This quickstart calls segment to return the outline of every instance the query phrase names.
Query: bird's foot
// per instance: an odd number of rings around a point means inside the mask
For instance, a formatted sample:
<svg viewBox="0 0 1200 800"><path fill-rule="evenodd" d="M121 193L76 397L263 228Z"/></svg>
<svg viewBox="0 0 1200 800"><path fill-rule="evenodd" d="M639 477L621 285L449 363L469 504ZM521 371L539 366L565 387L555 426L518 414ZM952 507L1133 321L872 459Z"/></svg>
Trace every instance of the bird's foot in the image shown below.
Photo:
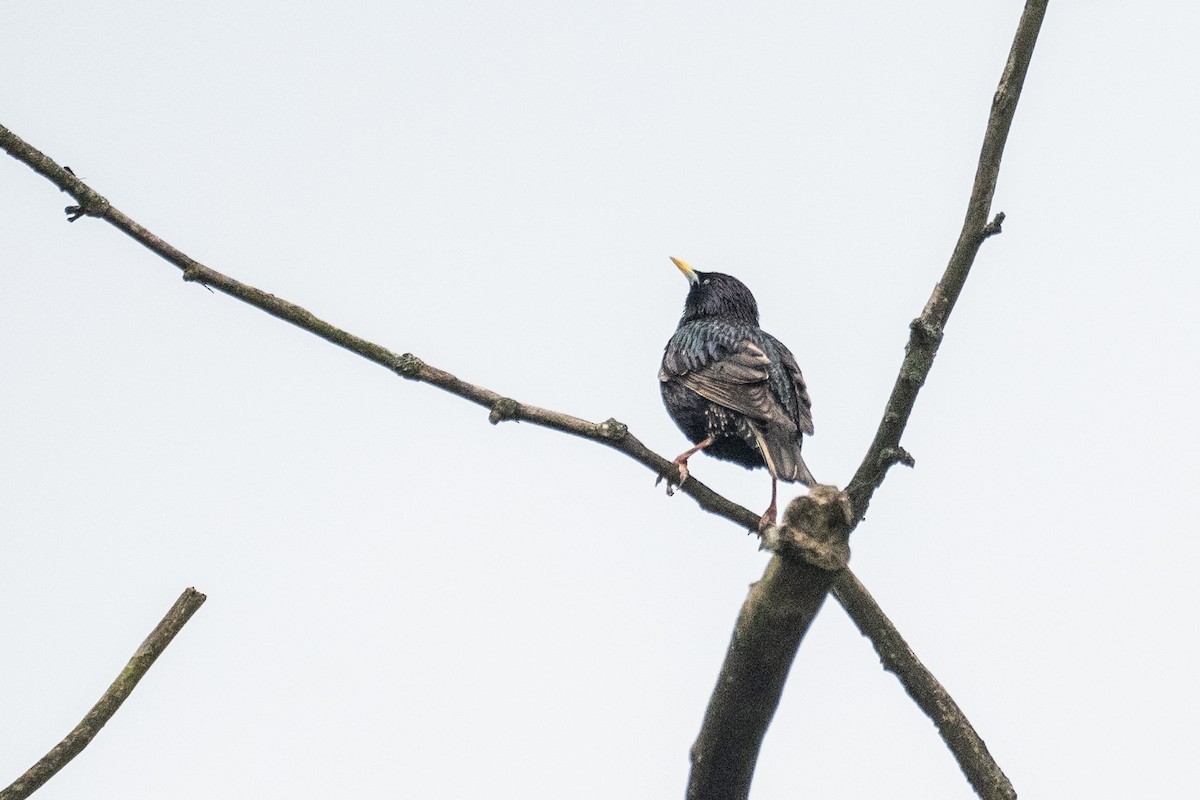
<svg viewBox="0 0 1200 800"><path fill-rule="evenodd" d="M761 534L771 527L777 525L777 508L774 500L770 507L764 512L760 518L758 525L757 533Z"/></svg>
<svg viewBox="0 0 1200 800"><path fill-rule="evenodd" d="M675 489L681 486L686 481L690 474L687 465L687 458L681 456L672 461L672 465L677 468L678 477L678 481L673 481L668 473L664 473L659 475L654 486L658 486L665 478L667 481L666 492L668 496L673 496Z"/></svg>
<svg viewBox="0 0 1200 800"><path fill-rule="evenodd" d="M682 453L671 462L677 469L678 481L673 483L667 474L660 475L655 485L657 486L665 477L668 481L667 490L668 496L673 495L674 488L681 487L689 475L687 464L689 458L696 453L712 445L715 440L713 436L709 436L695 446Z"/></svg>
<svg viewBox="0 0 1200 800"><path fill-rule="evenodd" d="M760 518L757 531L760 535L764 534L768 528L777 525L777 480L772 476L772 487L770 504L767 509Z"/></svg>

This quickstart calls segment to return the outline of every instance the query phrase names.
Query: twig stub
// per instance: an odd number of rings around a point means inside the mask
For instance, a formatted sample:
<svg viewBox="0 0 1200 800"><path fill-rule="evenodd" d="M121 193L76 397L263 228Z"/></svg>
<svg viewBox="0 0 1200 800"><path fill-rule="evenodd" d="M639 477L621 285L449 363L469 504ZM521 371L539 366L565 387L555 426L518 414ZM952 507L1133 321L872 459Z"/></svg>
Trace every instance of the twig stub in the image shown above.
<svg viewBox="0 0 1200 800"><path fill-rule="evenodd" d="M989 223L982 228L981 235L981 239L986 239L992 236L1002 233L1002 225L1006 218L1005 212L998 212Z"/></svg>

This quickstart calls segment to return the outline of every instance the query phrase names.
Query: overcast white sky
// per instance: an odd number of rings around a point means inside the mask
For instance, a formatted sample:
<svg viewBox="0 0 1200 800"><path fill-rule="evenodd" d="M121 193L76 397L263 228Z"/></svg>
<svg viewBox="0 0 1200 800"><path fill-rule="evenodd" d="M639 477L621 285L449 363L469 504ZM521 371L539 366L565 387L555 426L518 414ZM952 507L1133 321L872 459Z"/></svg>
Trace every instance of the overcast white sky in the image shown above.
<svg viewBox="0 0 1200 800"><path fill-rule="evenodd" d="M64 222L65 194L7 157L0 176L0 786L17 776L75 725L185 586L208 593L207 602L92 746L39 793L40 798L384 797L679 798L694 740L742 598L768 559L741 530L655 488L647 471L605 448L526 425L488 426L485 411L381 369L233 300L205 291L100 221ZM613 416L668 458L687 445L661 407L655 370L687 289L668 256L739 276L757 293L765 327L795 351L812 390L816 428L806 459L820 479L844 486L867 447L899 365L908 327L944 267L961 223L988 109L1021 7L1020 2L818 3L69 2L10 0L0 8L0 121L81 176L126 213L206 264L295 302L357 334L524 401L598 420ZM985 243L904 440L918 468L893 470L853 539L853 567L920 656L960 703L1023 798L1185 797L1193 793L1198 733L1198 467L1196 207L1200 5L1186 3L1052 2L1009 142L994 209L1008 213L1003 235ZM832 600L806 638L758 766L754 798L965 798L972 794L935 732ZM768 476L698 456L694 474L754 510L769 500Z"/></svg>

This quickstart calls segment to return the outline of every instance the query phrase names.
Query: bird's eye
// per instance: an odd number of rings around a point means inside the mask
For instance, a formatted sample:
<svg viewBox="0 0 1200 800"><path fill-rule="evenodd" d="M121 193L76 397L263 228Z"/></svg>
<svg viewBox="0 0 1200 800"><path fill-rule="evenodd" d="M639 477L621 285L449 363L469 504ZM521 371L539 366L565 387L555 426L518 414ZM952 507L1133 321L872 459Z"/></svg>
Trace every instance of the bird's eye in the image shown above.
<svg viewBox="0 0 1200 800"><path fill-rule="evenodd" d="M701 281L702 285L707 285L710 283L710 279L706 278Z"/></svg>

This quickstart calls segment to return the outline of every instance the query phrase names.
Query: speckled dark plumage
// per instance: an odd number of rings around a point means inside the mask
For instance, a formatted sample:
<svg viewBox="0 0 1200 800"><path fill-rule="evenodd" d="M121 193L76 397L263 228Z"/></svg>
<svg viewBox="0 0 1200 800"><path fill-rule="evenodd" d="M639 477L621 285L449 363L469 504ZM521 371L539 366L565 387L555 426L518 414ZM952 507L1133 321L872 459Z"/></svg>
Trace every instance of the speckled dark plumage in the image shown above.
<svg viewBox="0 0 1200 800"><path fill-rule="evenodd" d="M816 482L801 457L802 435L813 433L810 399L799 366L789 349L759 327L757 303L748 288L736 278L725 274L698 272L683 262L673 259L690 283L683 316L676 331L667 344L659 374L662 397L669 414L695 447L675 459L685 477L687 458L700 448L712 456L753 468L766 466L774 479L813 486ZM770 512L774 517L774 490Z"/></svg>

